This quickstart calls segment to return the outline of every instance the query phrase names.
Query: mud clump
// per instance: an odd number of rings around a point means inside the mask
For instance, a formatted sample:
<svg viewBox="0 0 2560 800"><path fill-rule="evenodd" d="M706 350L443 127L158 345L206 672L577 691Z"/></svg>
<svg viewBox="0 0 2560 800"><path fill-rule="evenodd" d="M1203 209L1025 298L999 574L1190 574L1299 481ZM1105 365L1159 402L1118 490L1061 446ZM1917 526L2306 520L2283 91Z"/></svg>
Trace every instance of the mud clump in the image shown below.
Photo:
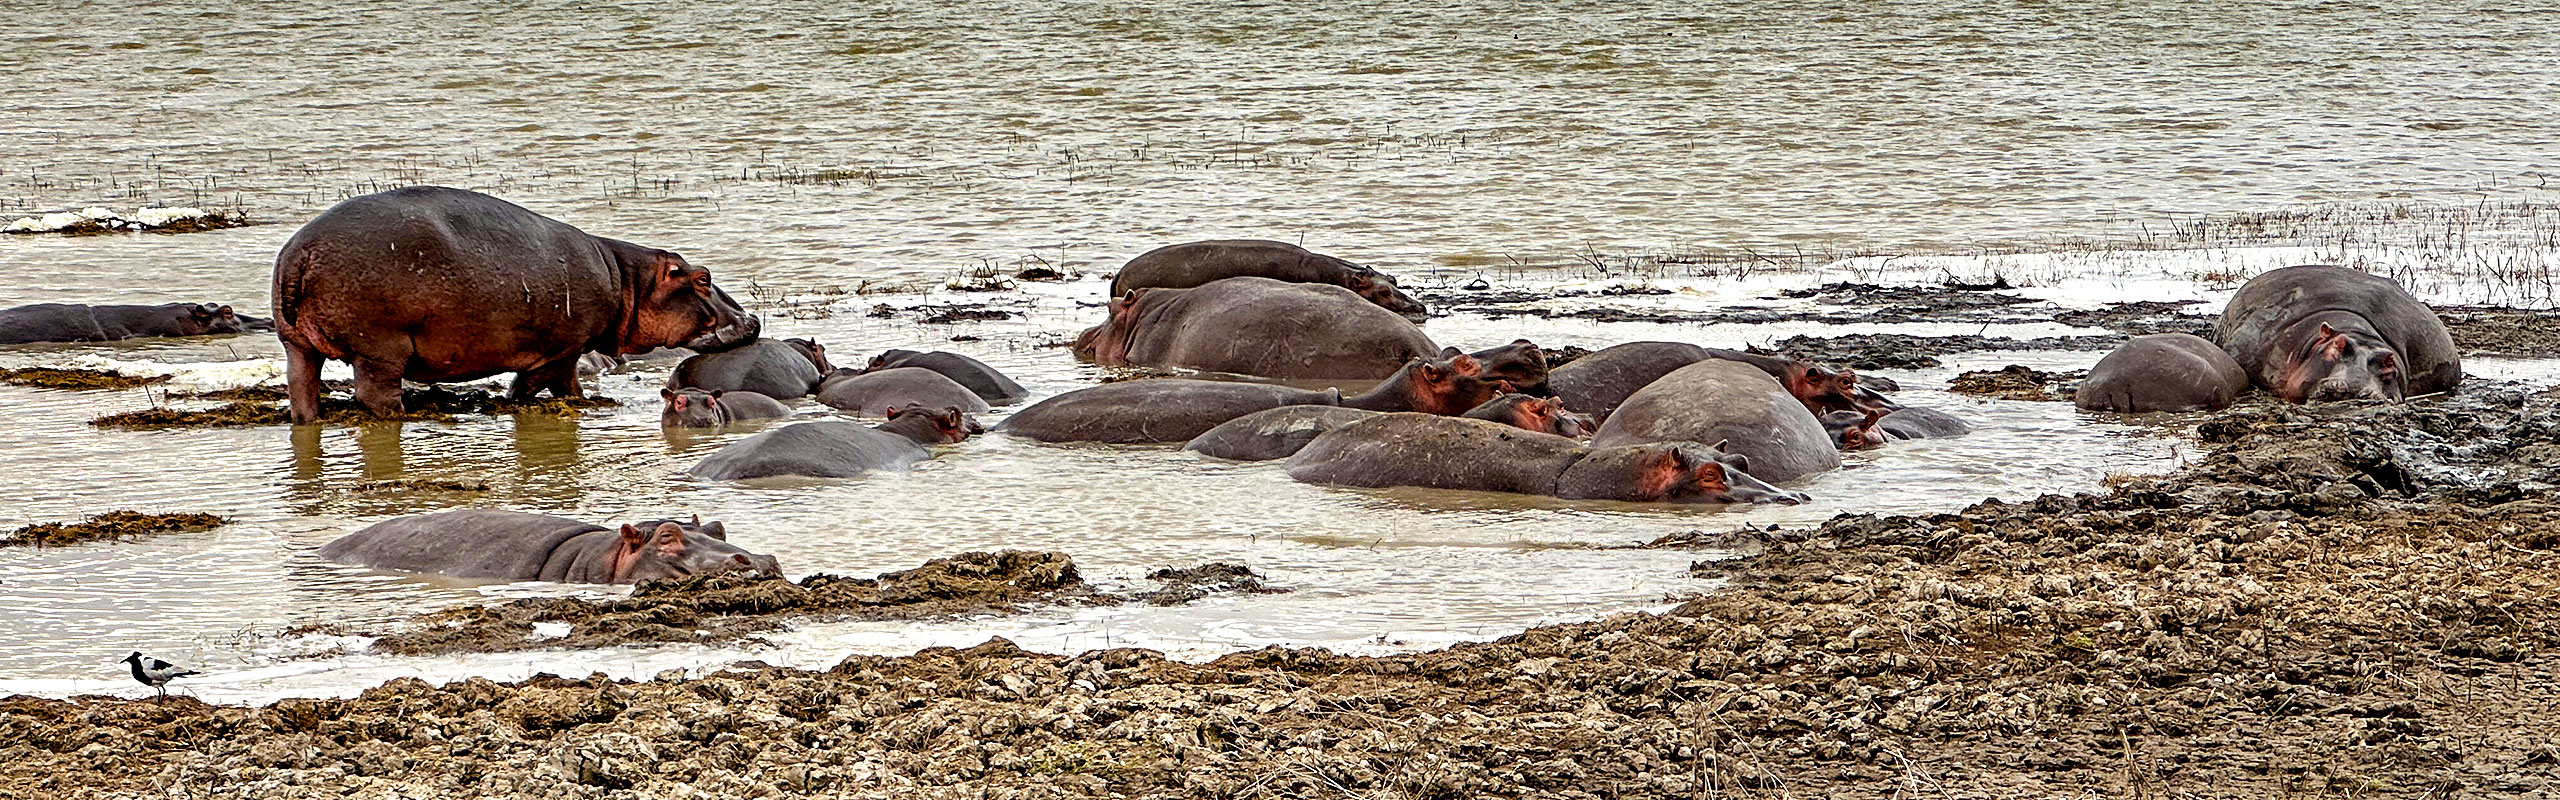
<svg viewBox="0 0 2560 800"><path fill-rule="evenodd" d="M739 572L705 573L680 580L643 583L625 599L527 598L498 605L457 608L418 615L374 643L375 650L406 655L501 652L549 648L588 648L650 642L712 642L733 640L778 627L786 619L823 615L836 619L905 620L1005 611L1034 602L1108 602L1116 599L1090 590L1067 555L1051 552L1005 551L994 553L973 552L927 562L922 567L866 579L817 574L797 582ZM536 623L567 624L564 636L540 635ZM358 635L343 626L323 626L303 631Z"/></svg>
<svg viewBox="0 0 2560 800"><path fill-rule="evenodd" d="M96 427L148 430L182 428L244 427L284 424L290 421L290 416L283 407L252 401L240 401L213 408L188 410L160 407L110 414L91 419L89 424Z"/></svg>
<svg viewBox="0 0 2560 800"><path fill-rule="evenodd" d="M17 546L53 547L124 540L157 534L204 531L223 525L226 521L214 515L199 513L153 514L127 510L118 510L95 515L76 523L43 523L22 527L0 538L0 547Z"/></svg>
<svg viewBox="0 0 2560 800"><path fill-rule="evenodd" d="M2054 321L2072 326L2104 328L2129 336L2169 333L2186 333L2210 339L2218 316L2186 315L2183 310L2202 301L2133 301L2112 303L2101 308L2068 310L2055 314Z"/></svg>
<svg viewBox="0 0 2560 800"><path fill-rule="evenodd" d="M2560 310L2532 310L2490 307L2449 306L2436 309L2462 354L2468 356L2523 358L2548 358L2560 356Z"/></svg>
<svg viewBox="0 0 2560 800"><path fill-rule="evenodd" d="M1998 370L1981 370L1964 372L1950 380L1949 392L2009 400L2034 401L2072 401L2077 382L2085 377L2085 371L2047 372L2016 365L2010 365Z"/></svg>
<svg viewBox="0 0 2560 800"><path fill-rule="evenodd" d="M172 377L167 375L147 376L133 375L117 371L39 367L0 369L0 382L42 388L76 390L121 390L168 382Z"/></svg>
<svg viewBox="0 0 2560 800"><path fill-rule="evenodd" d="M481 389L457 390L439 386L404 389L402 413L390 416L376 415L351 398L325 395L321 403L321 422L346 425L373 422L457 422L462 415L539 414L557 416L576 416L589 409L617 407L620 403L605 397L544 398L526 401L511 400L505 394ZM287 407L255 399L241 399L211 409L182 409L162 407L106 415L90 420L92 426L148 430L152 429L257 426L288 424L292 420ZM262 389L206 392L203 397L264 397Z"/></svg>
<svg viewBox="0 0 2560 800"><path fill-rule="evenodd" d="M1156 606L1182 605L1204 598L1213 593L1271 594L1289 592L1289 589L1270 586L1261 576L1244 566L1219 561L1190 568L1157 570L1146 576L1150 580L1161 582L1164 586L1154 591L1139 594L1134 599Z"/></svg>

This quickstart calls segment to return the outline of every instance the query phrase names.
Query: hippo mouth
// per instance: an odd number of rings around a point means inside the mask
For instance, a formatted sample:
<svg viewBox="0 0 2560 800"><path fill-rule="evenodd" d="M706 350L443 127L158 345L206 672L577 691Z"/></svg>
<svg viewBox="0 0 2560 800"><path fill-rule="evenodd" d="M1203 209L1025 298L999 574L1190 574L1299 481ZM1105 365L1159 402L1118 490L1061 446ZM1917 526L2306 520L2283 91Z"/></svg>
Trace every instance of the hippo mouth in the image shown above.
<svg viewBox="0 0 2560 800"><path fill-rule="evenodd" d="M729 324L718 326L686 342L683 346L699 352L712 353L735 349L754 342L759 337L761 329L760 317L745 313Z"/></svg>

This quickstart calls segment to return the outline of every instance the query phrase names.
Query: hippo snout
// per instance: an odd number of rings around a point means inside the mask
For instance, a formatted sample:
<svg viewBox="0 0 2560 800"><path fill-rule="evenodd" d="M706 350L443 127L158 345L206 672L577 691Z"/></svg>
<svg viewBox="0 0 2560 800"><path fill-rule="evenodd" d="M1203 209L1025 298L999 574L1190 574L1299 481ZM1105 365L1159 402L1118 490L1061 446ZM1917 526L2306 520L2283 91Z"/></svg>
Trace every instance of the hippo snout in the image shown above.
<svg viewBox="0 0 2560 800"><path fill-rule="evenodd" d="M1750 502L1758 504L1797 505L1810 501L1809 496L1798 492L1786 491L1779 491L1752 498Z"/></svg>
<svg viewBox="0 0 2560 800"><path fill-rule="evenodd" d="M711 353L735 349L756 341L761 331L760 318L752 314L740 314L739 316L687 342L683 346L700 352Z"/></svg>

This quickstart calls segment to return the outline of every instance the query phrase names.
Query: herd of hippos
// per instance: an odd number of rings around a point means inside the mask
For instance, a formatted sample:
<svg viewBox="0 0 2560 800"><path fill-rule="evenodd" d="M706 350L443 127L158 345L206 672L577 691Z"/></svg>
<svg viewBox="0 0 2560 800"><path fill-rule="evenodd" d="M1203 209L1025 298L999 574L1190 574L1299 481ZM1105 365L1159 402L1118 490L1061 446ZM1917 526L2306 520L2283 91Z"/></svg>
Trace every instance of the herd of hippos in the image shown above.
<svg viewBox="0 0 2560 800"><path fill-rule="evenodd" d="M1437 346L1412 319L1425 311L1384 273L1277 241L1229 240L1170 245L1133 258L1113 279L1106 318L1074 339L1074 354L1095 364L1170 367L1282 382L1376 381L1356 395L1247 380L1160 378L1112 382L1051 396L1014 412L993 431L1046 443L1165 444L1232 460L1283 460L1292 479L1321 485L1479 490L1586 500L1687 503L1798 503L1805 495L1776 486L1839 466L1841 450L1968 432L1951 414L1894 403L1891 382L1799 360L1671 342L1619 343L1551 369L1544 351L1526 340L1471 353ZM971 415L1028 399L1023 388L987 364L957 353L889 350L859 369L834 369L816 341L760 338L760 322L678 254L591 235L495 197L458 189L418 186L347 199L305 224L276 256L272 321L239 316L227 306L31 306L0 312L0 342L194 335L273 327L285 347L291 413L298 423L318 419L324 360L351 364L354 397L374 414L398 415L403 382L469 381L513 372L512 396L580 396L580 379L636 353L688 351L661 392L667 427L707 427L794 414L785 401L804 398L886 421L802 420L735 441L690 468L696 478L841 477L909 466L981 430ZM2434 313L2391 281L2341 267L2295 266L2258 275L2236 294L2213 330L2219 343L2183 333L2136 337L2100 360L2076 394L2080 407L2121 413L2223 408L2254 387L2289 402L2414 396L2450 390L2462 373L2449 333ZM610 529L560 517L498 510L460 510L387 520L325 545L323 558L381 568L480 578L621 584L719 570L779 571L774 559L729 545L720 522L654 520Z"/></svg>

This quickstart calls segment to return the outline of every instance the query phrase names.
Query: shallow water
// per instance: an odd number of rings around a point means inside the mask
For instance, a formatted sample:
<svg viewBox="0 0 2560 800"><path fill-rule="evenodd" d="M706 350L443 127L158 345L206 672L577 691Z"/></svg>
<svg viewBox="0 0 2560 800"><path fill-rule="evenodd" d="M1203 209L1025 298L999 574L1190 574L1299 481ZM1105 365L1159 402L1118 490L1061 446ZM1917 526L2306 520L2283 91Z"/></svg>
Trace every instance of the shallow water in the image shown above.
<svg viewBox="0 0 2560 800"><path fill-rule="evenodd" d="M2217 8L2157 3L1996 11L1920 2L1836 15L1775 5L1624 4L1562 12L1540 4L1065 5L1017 3L544 6L467 2L397 9L321 2L275 5L97 4L0 28L0 67L17 77L0 120L0 214L146 202L235 207L276 224L184 236L0 237L0 303L220 301L263 314L272 255L302 219L342 197L414 181L481 188L601 233L682 251L767 316L773 336L816 335L848 363L889 347L955 349L997 364L1042 396L1098 378L1050 345L1096 318L1100 279L987 295L937 290L957 269L1054 263L1099 274L1153 245L1222 235L1295 239L1442 287L1483 275L1531 289L1569 278L1517 266L1611 264L1613 255L1811 248L1917 251L2101 231L2121 220L2330 200L2535 195L2550 157L2555 31L2530 14L2300 3ZM116 433L85 420L154 403L153 391L57 392L0 386L12 423L0 439L0 525L66 519L113 508L213 511L236 521L218 530L109 546L0 552L0 692L119 689L112 660L137 648L210 670L208 697L342 692L404 671L447 676L715 664L742 654L801 665L1001 634L1059 649L1134 643L1194 656L1271 643L1407 649L1650 605L1712 586L1685 574L1698 552L1599 549L1702 528L1813 523L1843 511L1948 511L1981 499L2089 489L2109 474L2162 470L2180 457L2176 420L2132 424L2051 404L1981 401L1933 391L1960 368L2084 368L2098 353L1984 353L1902 377L1905 401L1956 410L1983 433L1850 456L1849 468L1806 481L1807 506L1716 511L1299 486L1270 465L1221 464L1165 449L1040 446L991 436L952 447L918 471L780 488L693 483L680 471L741 431L671 441L655 425L655 371L609 377L600 390L634 405L569 421L535 417L351 428ZM1245 563L1296 591L1164 609L1089 609L927 625L813 625L778 636L781 647L417 659L279 660L330 644L276 637L295 623L386 619L445 604L576 589L460 586L322 564L308 550L371 521L460 505L507 507L607 521L680 512L727 520L743 545L779 556L790 573L873 574L970 548L1058 548L1108 587L1142 586L1145 571L1218 559ZM2210 276L2310 260L2315 253L2274 250L1844 260L1815 273L1660 280L1676 294L1553 302L1678 309L1774 305L1772 289L1834 280L2010 274L2062 303L2227 297ZM1478 347L1525 336L1551 347L1662 338L1725 346L1844 331L1819 325L1665 325L1455 316L1428 324L1439 342ZM133 362L211 387L274 377L273 339L0 348L0 365ZM990 302L1023 318L943 327L865 317L870 306ZM2062 325L1860 325L1867 332L2069 334ZM354 488L385 478L484 482L489 492L427 494ZM2548 362L2498 362L2482 368L2548 382Z"/></svg>

